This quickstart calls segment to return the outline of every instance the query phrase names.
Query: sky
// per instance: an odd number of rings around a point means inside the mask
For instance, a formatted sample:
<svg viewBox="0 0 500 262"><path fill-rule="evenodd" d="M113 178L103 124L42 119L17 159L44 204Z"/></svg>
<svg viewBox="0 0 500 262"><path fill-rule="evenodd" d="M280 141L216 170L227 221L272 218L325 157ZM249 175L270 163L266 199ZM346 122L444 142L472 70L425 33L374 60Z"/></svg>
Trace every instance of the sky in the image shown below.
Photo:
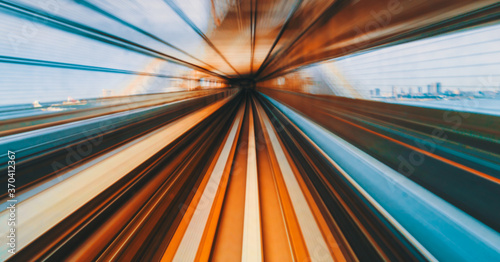
<svg viewBox="0 0 500 262"><path fill-rule="evenodd" d="M114 90L115 94L126 88L135 79L135 75L118 74L7 63L2 63L2 57L16 57L119 69L173 75L179 75L189 69L183 66L167 62L149 71L148 67L154 59L150 56L121 48L74 33L55 28L39 20L34 20L3 9L0 9L0 60L0 97L9 99L0 99L0 105L24 103L31 103L36 100L43 102L64 100L69 96L76 98L85 98L100 97L103 89ZM145 6L142 1L90 1L105 10L111 10L114 15L126 18L129 23L145 28L151 33L193 54L199 51L202 39L170 9L163 0L148 0ZM93 27L165 53L171 54L188 61L192 59L155 40L141 34L111 19L93 11L72 1L62 0L32 1L28 0L16 0L15 3L25 4L36 9L48 11L52 14ZM201 14L206 7L194 4L189 10ZM205 30L202 16L196 23ZM160 81L148 81L153 84ZM52 3L43 6L42 3ZM138 11L144 15L137 15Z"/></svg>
<svg viewBox="0 0 500 262"><path fill-rule="evenodd" d="M414 93L420 85L425 92L427 85L440 82L445 90L454 90L458 89L462 91L483 90L500 90L500 23L486 26L463 30L435 37L383 48L374 51L362 52L357 54L328 61L328 63L333 63L345 77L351 85L365 95L369 94L369 90L380 88L382 92L391 92L393 85L399 90L403 89L407 92L411 86ZM305 69L310 70L315 67Z"/></svg>

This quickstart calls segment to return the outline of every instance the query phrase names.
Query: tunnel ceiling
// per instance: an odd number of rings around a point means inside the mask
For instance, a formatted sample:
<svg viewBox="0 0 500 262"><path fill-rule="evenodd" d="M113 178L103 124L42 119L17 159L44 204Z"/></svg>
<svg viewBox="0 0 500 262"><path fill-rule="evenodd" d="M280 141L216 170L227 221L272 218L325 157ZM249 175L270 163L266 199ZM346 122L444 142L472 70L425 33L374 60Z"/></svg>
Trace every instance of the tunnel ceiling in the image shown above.
<svg viewBox="0 0 500 262"><path fill-rule="evenodd" d="M253 0L234 1L223 8L219 8L221 1L214 0L213 10L205 10L217 15L213 27L208 34L208 38L221 52L228 64L219 63L215 66L230 71L227 64L241 75L255 75L259 78L268 78L283 72L306 64L344 55L357 51L393 42L430 35L434 30L452 30L459 21L461 26L482 22L490 17L484 14L493 14L498 10L497 1L450 1L446 0L430 1L400 1L396 0L384 1L377 0L333 1L288 1L284 0L266 1ZM208 51L205 59L213 61ZM480 9L481 15L476 11Z"/></svg>
<svg viewBox="0 0 500 262"><path fill-rule="evenodd" d="M498 18L499 4L496 0L486 1L470 0L466 1L446 0L389 0L385 1L375 0L306 0L302 1L278 0L213 0L208 4L199 4L203 1L165 0L195 31L201 33L205 41L199 58L231 77L248 76L265 79L307 64L345 55L377 46L420 38L438 33L489 21ZM204 21L199 20L199 26L194 20L201 10L208 21L204 32L201 28ZM199 5L205 8L192 8Z"/></svg>
<svg viewBox="0 0 500 262"><path fill-rule="evenodd" d="M121 46L224 78L239 78L259 80L268 79L312 63L394 43L399 43L489 22L500 18L500 3L496 0L300 0L153 0L144 1L134 0L121 1L77 0L64 2L64 8L41 7L32 1L20 0L16 1L0 1L3 8L38 19L49 25ZM92 12L92 20L79 17Z"/></svg>

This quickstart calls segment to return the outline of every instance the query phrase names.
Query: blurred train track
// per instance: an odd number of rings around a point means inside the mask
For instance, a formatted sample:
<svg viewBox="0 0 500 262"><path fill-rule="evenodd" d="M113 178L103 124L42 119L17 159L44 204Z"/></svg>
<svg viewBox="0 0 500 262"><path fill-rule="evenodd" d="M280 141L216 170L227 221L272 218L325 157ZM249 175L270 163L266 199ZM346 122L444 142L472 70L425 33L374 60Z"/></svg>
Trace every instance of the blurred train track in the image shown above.
<svg viewBox="0 0 500 262"><path fill-rule="evenodd" d="M400 173L475 217L494 229L500 232L500 204L497 200L500 196L500 119L496 116L469 113L450 110L442 110L380 103L369 101L353 101L349 99L322 96L298 95L287 92L267 90L263 91L295 108L310 118Z"/></svg>
<svg viewBox="0 0 500 262"><path fill-rule="evenodd" d="M355 104L335 99L262 89L261 93L248 89L229 89L128 110L104 115L89 115L86 119L65 123L52 122L50 126L2 137L2 147L11 148L19 138L28 142L18 149L18 252L12 256L4 245L0 250L1 259L12 261L293 261L387 261L464 260L475 259L492 261L500 255L499 215L495 196L498 192L498 132L484 116L469 116L459 128L439 119L439 112L421 109L398 111L396 106L364 101ZM399 167L398 156L418 152L427 159L408 176ZM430 152L410 144L419 139L428 139L438 127L449 135ZM100 141L90 153L67 165L68 148L78 153L84 143ZM63 168L54 170L54 165L46 163L63 163ZM2 211L0 221L6 220L10 213ZM87 136L84 130L95 130ZM9 232L1 232L1 238Z"/></svg>
<svg viewBox="0 0 500 262"><path fill-rule="evenodd" d="M17 126L23 126L22 130L37 129L25 133L16 128L4 131L11 135L0 138L0 146L2 152L15 151L17 155L16 187L18 191L37 183L42 180L51 178L87 160L107 152L158 128L160 123L167 123L204 106L225 95L229 91L201 92L184 92L160 96L142 96L138 98L115 98L111 105L98 106L53 114L14 119L7 121L6 125ZM0 183L6 187L8 177L4 176L0 179ZM1 163L0 170L7 172L7 167L6 163ZM2 192L0 197L5 197L6 192ZM6 153L1 153L3 158Z"/></svg>

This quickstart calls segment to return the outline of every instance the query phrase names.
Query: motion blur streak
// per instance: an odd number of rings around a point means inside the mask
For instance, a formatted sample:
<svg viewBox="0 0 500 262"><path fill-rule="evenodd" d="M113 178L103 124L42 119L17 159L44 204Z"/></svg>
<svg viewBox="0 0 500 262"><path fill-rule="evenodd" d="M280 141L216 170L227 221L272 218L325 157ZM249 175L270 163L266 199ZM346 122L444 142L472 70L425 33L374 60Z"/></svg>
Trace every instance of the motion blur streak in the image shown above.
<svg viewBox="0 0 500 262"><path fill-rule="evenodd" d="M500 3L495 0L123 0L0 0L0 199L0 261L433 261L500 261Z"/></svg>

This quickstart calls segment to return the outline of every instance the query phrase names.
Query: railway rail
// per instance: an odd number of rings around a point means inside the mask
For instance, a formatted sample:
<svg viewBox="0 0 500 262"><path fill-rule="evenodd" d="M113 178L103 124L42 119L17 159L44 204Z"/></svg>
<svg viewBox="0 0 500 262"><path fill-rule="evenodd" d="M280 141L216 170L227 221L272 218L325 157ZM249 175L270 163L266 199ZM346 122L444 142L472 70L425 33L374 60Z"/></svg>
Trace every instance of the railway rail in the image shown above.
<svg viewBox="0 0 500 262"><path fill-rule="evenodd" d="M342 101L272 90L230 89L155 105L81 119L70 123L57 123L1 137L3 148L20 139L33 143L16 149L19 157L18 190L18 253L11 255L5 246L0 247L1 258L10 261L115 261L123 260L172 261L378 261L396 260L413 261L478 258L493 259L500 255L500 235L497 231L498 208L483 208L497 205L491 195L498 193L496 147L476 141L496 141L496 132L478 125L486 116L472 116L459 128L453 129L437 119L432 120L433 114L404 117L389 113L391 106L376 109L376 103L362 103L352 108ZM399 147L395 152L402 154L414 149L408 140L426 139L436 127L445 129L450 138L437 146L433 152L422 152L440 175L427 174L428 169L416 168L411 177L398 172L389 149ZM47 162L63 161L71 151L76 152L91 141L101 141L90 152L59 171L47 169ZM477 147L458 148L453 139L467 142ZM448 179L454 173L454 182L439 185L439 179ZM0 220L5 220L9 214L5 209L0 214ZM463 198L462 190L467 190L469 199ZM480 185L484 193L474 194ZM344 110L353 110L353 114L345 115Z"/></svg>

